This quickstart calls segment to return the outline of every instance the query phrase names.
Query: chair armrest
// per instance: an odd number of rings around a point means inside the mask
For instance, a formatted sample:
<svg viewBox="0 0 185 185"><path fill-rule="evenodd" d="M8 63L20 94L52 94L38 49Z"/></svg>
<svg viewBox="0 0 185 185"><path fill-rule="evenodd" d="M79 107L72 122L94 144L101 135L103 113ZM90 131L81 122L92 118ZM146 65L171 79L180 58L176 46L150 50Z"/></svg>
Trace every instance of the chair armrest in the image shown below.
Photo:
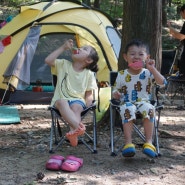
<svg viewBox="0 0 185 185"><path fill-rule="evenodd" d="M89 110L93 110L96 109L96 100L93 100L91 105L81 112L81 116L84 116Z"/></svg>
<svg viewBox="0 0 185 185"><path fill-rule="evenodd" d="M90 110L96 109L96 102L94 99L91 105L81 112L81 116L83 116ZM48 110L53 111L55 111L59 116L60 114L60 113L58 109L53 106L49 106L48 109Z"/></svg>
<svg viewBox="0 0 185 185"><path fill-rule="evenodd" d="M110 102L112 105L119 106L121 103L121 101L117 99L111 99Z"/></svg>
<svg viewBox="0 0 185 185"><path fill-rule="evenodd" d="M53 106L49 106L48 108L49 109L47 110L54 111L60 116L61 116L59 110Z"/></svg>

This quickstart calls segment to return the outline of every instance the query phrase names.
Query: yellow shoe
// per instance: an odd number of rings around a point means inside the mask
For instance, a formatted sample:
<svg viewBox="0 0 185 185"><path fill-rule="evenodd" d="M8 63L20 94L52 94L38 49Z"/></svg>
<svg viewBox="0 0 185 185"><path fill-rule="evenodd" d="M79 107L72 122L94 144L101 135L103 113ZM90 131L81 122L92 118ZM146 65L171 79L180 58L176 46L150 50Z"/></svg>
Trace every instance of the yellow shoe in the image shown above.
<svg viewBox="0 0 185 185"><path fill-rule="evenodd" d="M135 154L135 148L134 144L130 143L132 144L129 144L125 145L122 151L122 155L125 157L133 157Z"/></svg>
<svg viewBox="0 0 185 185"><path fill-rule="evenodd" d="M145 143L143 146L143 153L152 158L157 157L156 149L155 146L150 143Z"/></svg>

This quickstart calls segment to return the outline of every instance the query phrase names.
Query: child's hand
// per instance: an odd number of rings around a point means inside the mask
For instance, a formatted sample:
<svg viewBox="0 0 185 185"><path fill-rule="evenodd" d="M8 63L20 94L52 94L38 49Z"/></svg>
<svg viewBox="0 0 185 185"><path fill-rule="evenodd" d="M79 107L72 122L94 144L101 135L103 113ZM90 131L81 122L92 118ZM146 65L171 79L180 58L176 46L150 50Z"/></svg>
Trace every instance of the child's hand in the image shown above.
<svg viewBox="0 0 185 185"><path fill-rule="evenodd" d="M120 99L121 97L121 93L118 91L114 91L113 94L113 98L116 99Z"/></svg>
<svg viewBox="0 0 185 185"><path fill-rule="evenodd" d="M150 71L154 69L155 67L155 60L153 59L150 59L146 60L146 68Z"/></svg>
<svg viewBox="0 0 185 185"><path fill-rule="evenodd" d="M65 51L66 50L71 50L73 46L73 40L71 39L67 40L66 40L64 44Z"/></svg>

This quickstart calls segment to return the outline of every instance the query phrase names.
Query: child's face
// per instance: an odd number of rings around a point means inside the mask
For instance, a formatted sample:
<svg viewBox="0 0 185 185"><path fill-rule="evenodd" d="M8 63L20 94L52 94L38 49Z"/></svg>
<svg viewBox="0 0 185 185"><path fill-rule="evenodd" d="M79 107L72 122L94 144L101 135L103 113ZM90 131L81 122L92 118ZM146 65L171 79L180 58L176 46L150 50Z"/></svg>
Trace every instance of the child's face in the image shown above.
<svg viewBox="0 0 185 185"><path fill-rule="evenodd" d="M80 60L84 60L88 59L88 57L91 51L91 47L89 46L84 46L80 48L78 48L78 51L75 55L74 52L72 56L73 60L77 59Z"/></svg>
<svg viewBox="0 0 185 185"><path fill-rule="evenodd" d="M139 47L134 45L130 47L129 46L127 53L123 55L125 60L128 62L128 65L132 63L138 62L140 61L144 61L149 58L149 55L148 55L145 47Z"/></svg>

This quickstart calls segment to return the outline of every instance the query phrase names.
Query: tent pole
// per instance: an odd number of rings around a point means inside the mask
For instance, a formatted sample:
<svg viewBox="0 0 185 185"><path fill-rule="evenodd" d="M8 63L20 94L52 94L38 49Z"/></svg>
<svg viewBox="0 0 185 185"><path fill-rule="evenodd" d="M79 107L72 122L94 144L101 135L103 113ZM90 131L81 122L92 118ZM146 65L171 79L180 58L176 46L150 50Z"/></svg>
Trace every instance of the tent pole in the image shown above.
<svg viewBox="0 0 185 185"><path fill-rule="evenodd" d="M9 87L11 79L12 79L12 75L11 75L9 80L7 84L7 86L3 95L1 102L2 105L4 100L4 99Z"/></svg>

